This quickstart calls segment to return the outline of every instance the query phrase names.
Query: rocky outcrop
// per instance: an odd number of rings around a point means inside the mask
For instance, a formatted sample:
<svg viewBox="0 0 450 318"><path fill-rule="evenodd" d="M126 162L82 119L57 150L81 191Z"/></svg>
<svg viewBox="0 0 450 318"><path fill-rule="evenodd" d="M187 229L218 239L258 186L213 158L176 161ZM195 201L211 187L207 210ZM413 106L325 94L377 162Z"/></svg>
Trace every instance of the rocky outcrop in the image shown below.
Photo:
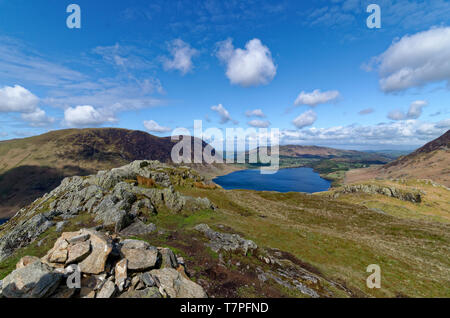
<svg viewBox="0 0 450 318"><path fill-rule="evenodd" d="M57 288L62 278L62 274L53 271L51 267L39 261L35 261L28 265L15 270L3 280L2 296L8 298L42 298L49 297Z"/></svg>
<svg viewBox="0 0 450 318"><path fill-rule="evenodd" d="M208 238L210 242L207 244L213 251L217 252L221 250L229 251L233 251L240 250L245 254L249 251L257 249L257 245L253 241L244 239L240 236L236 234L222 233L213 231L208 225L204 224L199 224L194 229L204 234Z"/></svg>
<svg viewBox="0 0 450 318"><path fill-rule="evenodd" d="M415 191L413 192L395 188L395 187L382 186L373 184L355 184L351 185L347 185L341 188L336 190L333 195L336 198L343 194L356 193L379 194L394 198L405 201L416 203L420 203L422 200L422 193L419 191Z"/></svg>
<svg viewBox="0 0 450 318"><path fill-rule="evenodd" d="M16 249L28 245L52 226L57 226L56 231L61 232L68 222L62 220L68 220L81 213L91 213L94 217L95 221L105 226L113 226L115 231L120 232L132 224L136 225L127 231L139 233L153 231L155 226L147 226L133 222L139 219L157 213L160 208L168 209L174 213L178 213L183 210L195 211L215 208L207 198L195 198L182 195L173 188L176 185L199 182L203 180L195 171L185 167L175 167L155 161L145 161L141 160L109 171L101 171L94 175L83 177L75 177L65 178L59 187L34 202L29 207L22 209L9 221L0 234L0 261L12 254ZM154 180L154 187L140 186L137 181L138 176Z"/></svg>
<svg viewBox="0 0 450 318"><path fill-rule="evenodd" d="M124 239L88 229L83 229L76 232L64 232L57 240L54 245L42 259L26 256L17 263L17 269L8 275L0 284L0 295L7 298L44 298L48 297L59 298L81 297L86 298L110 298L114 297L129 298L158 298L162 297L179 298L202 298L208 296L202 287L189 279L185 271L184 265L179 264L176 256L170 249L154 247L144 241Z"/></svg>

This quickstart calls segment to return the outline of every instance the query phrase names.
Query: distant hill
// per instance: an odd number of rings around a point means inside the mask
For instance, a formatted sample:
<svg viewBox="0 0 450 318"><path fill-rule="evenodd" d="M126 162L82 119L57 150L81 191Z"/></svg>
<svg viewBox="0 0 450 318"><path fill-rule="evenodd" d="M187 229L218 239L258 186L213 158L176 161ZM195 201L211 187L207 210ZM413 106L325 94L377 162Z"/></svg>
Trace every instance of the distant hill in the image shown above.
<svg viewBox="0 0 450 318"><path fill-rule="evenodd" d="M346 159L351 160L366 161L373 164L383 164L390 161L392 159L390 157L377 153L366 152L351 150L334 149L334 148L314 146L288 145L280 146L280 156L292 157L307 158L334 159Z"/></svg>
<svg viewBox="0 0 450 318"><path fill-rule="evenodd" d="M346 176L346 183L351 183L376 178L386 179L391 178L403 178L426 179L430 179L445 186L450 187L450 129L445 134L421 147L408 155L399 157L399 158L383 166L379 167L364 169L360 169L349 171Z"/></svg>
<svg viewBox="0 0 450 318"><path fill-rule="evenodd" d="M64 177L76 175L88 175L100 170L106 170L126 164L135 160L146 159L164 162L170 162L171 151L174 144L169 137L157 137L145 132L114 128L100 128L96 129L70 129L53 131L37 136L0 142L0 218L7 217L60 184Z"/></svg>

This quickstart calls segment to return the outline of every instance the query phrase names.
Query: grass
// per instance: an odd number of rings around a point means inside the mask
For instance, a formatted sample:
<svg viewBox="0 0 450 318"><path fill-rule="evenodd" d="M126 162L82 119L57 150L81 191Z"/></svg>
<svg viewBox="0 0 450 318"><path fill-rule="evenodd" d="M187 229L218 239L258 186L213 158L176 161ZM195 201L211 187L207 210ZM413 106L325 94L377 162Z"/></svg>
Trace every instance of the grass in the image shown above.
<svg viewBox="0 0 450 318"><path fill-rule="evenodd" d="M327 277L336 281L341 281L354 290L370 296L393 297L404 295L415 297L430 296L450 297L450 261L448 257L450 242L450 228L448 224L430 219L414 218L378 213L362 206L328 198L323 195L309 195L298 193L282 193L249 191L241 190L237 191L190 189L184 189L184 194L206 196L221 209L213 215L203 215L196 219L191 219L189 223L204 222L213 226L220 224L226 225L262 246L268 246L289 252L304 261L318 268ZM382 290L369 290L364 283L367 277L366 269L369 264L379 264L382 270ZM250 215L243 216L244 211L253 211Z"/></svg>

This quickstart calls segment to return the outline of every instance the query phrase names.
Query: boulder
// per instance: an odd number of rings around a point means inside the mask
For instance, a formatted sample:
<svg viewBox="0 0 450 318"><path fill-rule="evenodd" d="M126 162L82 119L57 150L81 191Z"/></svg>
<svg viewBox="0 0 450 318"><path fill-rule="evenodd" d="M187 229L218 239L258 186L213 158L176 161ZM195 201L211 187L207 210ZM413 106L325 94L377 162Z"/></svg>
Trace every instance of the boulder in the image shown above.
<svg viewBox="0 0 450 318"><path fill-rule="evenodd" d="M91 253L79 264L81 272L91 274L99 274L103 272L105 268L106 261L108 257L112 250L112 243L111 239L102 233L90 230L83 230L90 235Z"/></svg>
<svg viewBox="0 0 450 318"><path fill-rule="evenodd" d="M149 272L155 277L156 277L160 284L160 288L171 298L207 298L207 294L201 286L184 277L176 270L172 268L165 268L161 269L156 269Z"/></svg>
<svg viewBox="0 0 450 318"><path fill-rule="evenodd" d="M108 280L97 294L96 298L109 298L113 297L116 291L116 286L112 280Z"/></svg>
<svg viewBox="0 0 450 318"><path fill-rule="evenodd" d="M67 264L77 263L81 261L87 257L90 254L91 250L91 245L90 241L83 241L85 242L80 242L75 244L68 247L68 257L66 263Z"/></svg>
<svg viewBox="0 0 450 318"><path fill-rule="evenodd" d="M147 225L143 223L143 222L139 220L135 220L132 224L121 231L120 234L126 236L135 236L148 234L152 233L156 231L156 226L152 223Z"/></svg>
<svg viewBox="0 0 450 318"><path fill-rule="evenodd" d="M128 269L133 270L137 270L142 271L147 269L154 268L160 259L160 255L157 248L151 246L147 243L143 241L135 240L126 240L121 243L120 254L128 260Z"/></svg>
<svg viewBox="0 0 450 318"><path fill-rule="evenodd" d="M41 261L40 260L38 257L32 256L23 256L16 265L16 269L24 268L25 267L37 261Z"/></svg>
<svg viewBox="0 0 450 318"><path fill-rule="evenodd" d="M194 229L204 234L210 241L208 245L213 251L217 252L220 250L231 251L242 250L246 255L248 251L257 249L257 245L253 241L244 239L240 236L236 234L222 233L213 231L208 225L204 224L198 224Z"/></svg>
<svg viewBox="0 0 450 318"><path fill-rule="evenodd" d="M40 261L36 261L26 266L15 270L3 280L3 287L2 292L4 297L11 298L43 298L48 297L55 291L59 284L63 275L52 271L52 268Z"/></svg>

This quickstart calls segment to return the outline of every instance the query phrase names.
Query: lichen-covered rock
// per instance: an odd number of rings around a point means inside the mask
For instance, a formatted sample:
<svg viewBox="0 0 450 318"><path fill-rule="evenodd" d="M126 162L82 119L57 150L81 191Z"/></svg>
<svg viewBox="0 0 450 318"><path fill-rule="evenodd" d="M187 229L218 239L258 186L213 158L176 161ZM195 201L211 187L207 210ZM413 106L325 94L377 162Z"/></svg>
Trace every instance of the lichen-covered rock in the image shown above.
<svg viewBox="0 0 450 318"><path fill-rule="evenodd" d="M422 193L419 191L408 191L400 189L390 186L384 186L373 184L354 184L352 185L347 185L339 189L334 192L334 197L336 198L343 194L355 193L379 194L383 195L401 200L416 203L420 203L422 200Z"/></svg>
<svg viewBox="0 0 450 318"><path fill-rule="evenodd" d="M98 293L96 297L97 298L109 298L113 297L116 291L116 285L110 280L108 280L102 287L100 291Z"/></svg>
<svg viewBox="0 0 450 318"><path fill-rule="evenodd" d="M83 230L90 235L91 253L79 264L81 272L91 274L99 274L103 272L105 268L106 261L108 257L112 250L112 243L111 239L107 236L99 232L88 230Z"/></svg>
<svg viewBox="0 0 450 318"><path fill-rule="evenodd" d="M16 269L19 269L27 266L35 262L39 261L41 260L37 257L33 256L23 256L16 265Z"/></svg>
<svg viewBox="0 0 450 318"><path fill-rule="evenodd" d="M231 251L240 250L247 254L248 251L257 249L257 245L253 241L244 239L240 236L236 234L222 233L213 231L208 225L204 224L199 224L194 229L204 234L210 241L208 245L213 251L217 252L220 250Z"/></svg>
<svg viewBox="0 0 450 318"><path fill-rule="evenodd" d="M118 286L119 291L123 291L127 278L128 278L127 273L128 260L125 258L118 262L115 267L115 281L117 288Z"/></svg>
<svg viewBox="0 0 450 318"><path fill-rule="evenodd" d="M50 296L57 288L63 275L52 271L51 267L39 261L37 261L25 267L16 269L3 280L3 287L2 292L4 297L11 298L44 298Z"/></svg>
<svg viewBox="0 0 450 318"><path fill-rule="evenodd" d="M162 297L157 287L149 287L149 288L145 288L140 290L130 290L120 295L119 298L160 298Z"/></svg>
<svg viewBox="0 0 450 318"><path fill-rule="evenodd" d="M69 246L68 249L68 257L66 261L66 265L67 264L77 263L81 261L89 255L91 251L91 245L90 241L85 241L83 242L76 243L74 244Z"/></svg>
<svg viewBox="0 0 450 318"><path fill-rule="evenodd" d="M160 287L169 297L174 298L207 298L207 294L201 286L189 280L184 277L176 270L172 268L165 268L161 269L156 269L149 272L159 281Z"/></svg>
<svg viewBox="0 0 450 318"><path fill-rule="evenodd" d="M141 221L140 220L136 220L130 225L121 231L120 234L126 236L132 236L143 235L155 232L157 227L153 224L145 224Z"/></svg>
<svg viewBox="0 0 450 318"><path fill-rule="evenodd" d="M152 268L154 268L158 262L161 256L157 248L149 245L149 244L143 241L135 240L126 240L121 243L120 252L122 256L128 260L128 268L131 270L140 270L140 271Z"/></svg>

